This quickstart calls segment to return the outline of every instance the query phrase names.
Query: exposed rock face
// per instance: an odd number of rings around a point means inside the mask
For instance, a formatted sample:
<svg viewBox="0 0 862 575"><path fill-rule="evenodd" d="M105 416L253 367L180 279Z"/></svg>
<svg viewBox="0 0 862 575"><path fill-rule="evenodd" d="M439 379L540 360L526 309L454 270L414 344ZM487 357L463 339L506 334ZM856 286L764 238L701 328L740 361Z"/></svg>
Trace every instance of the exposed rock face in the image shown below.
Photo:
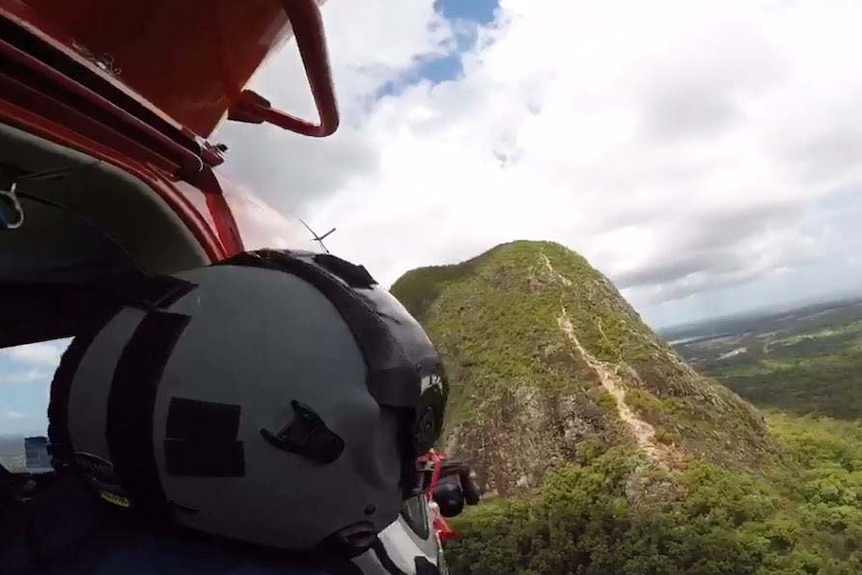
<svg viewBox="0 0 862 575"><path fill-rule="evenodd" d="M546 469L616 445L632 445L643 453L645 464L662 468L678 468L691 457L754 470L773 449L764 421L753 407L725 388L698 375L645 325L608 279L573 252L555 243L520 241L502 245L462 264L418 269L407 273L393 285L392 291L424 325L444 356L453 386L447 418L446 450L473 460L490 489L506 494L539 484Z"/></svg>

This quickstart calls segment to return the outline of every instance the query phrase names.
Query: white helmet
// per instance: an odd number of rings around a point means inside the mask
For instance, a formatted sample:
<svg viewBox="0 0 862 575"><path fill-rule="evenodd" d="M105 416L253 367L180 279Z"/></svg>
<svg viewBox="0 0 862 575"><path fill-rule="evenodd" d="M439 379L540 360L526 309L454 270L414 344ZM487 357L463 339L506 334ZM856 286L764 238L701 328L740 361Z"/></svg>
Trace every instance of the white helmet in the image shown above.
<svg viewBox="0 0 862 575"><path fill-rule="evenodd" d="M141 290L137 305L126 305L89 336L82 336L71 345L52 383L51 436L56 463L82 470L106 500L204 532L278 548L301 550L334 545L350 555L366 550L378 532L395 520L403 500L424 488L415 458L432 447L441 432L447 389L439 356L421 327L389 293L379 288L365 269L328 254L267 250L241 254L213 266L158 279L158 290Z"/></svg>

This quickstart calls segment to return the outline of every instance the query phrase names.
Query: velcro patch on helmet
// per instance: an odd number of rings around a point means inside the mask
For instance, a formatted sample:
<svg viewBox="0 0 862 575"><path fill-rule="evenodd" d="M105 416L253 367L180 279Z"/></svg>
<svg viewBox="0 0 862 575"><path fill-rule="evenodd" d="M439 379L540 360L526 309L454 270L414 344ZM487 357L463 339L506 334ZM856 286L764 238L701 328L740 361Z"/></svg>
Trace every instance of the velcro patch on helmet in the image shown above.
<svg viewBox="0 0 862 575"><path fill-rule="evenodd" d="M194 442L222 443L235 441L238 433L241 414L241 406L237 405L211 402L174 397L170 401L166 424L166 437Z"/></svg>
<svg viewBox="0 0 862 575"><path fill-rule="evenodd" d="M236 440L241 416L241 407L237 405L225 404L180 398L172 398L169 405L166 427L166 438L164 442L164 451L167 473L176 476L240 477L245 475L244 443Z"/></svg>

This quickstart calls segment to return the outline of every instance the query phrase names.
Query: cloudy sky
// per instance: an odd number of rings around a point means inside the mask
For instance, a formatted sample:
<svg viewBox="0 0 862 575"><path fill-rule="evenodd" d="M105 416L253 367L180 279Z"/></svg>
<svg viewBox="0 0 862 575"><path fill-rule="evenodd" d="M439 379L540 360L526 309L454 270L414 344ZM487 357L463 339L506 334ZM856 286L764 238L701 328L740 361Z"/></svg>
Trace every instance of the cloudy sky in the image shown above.
<svg viewBox="0 0 862 575"><path fill-rule="evenodd" d="M302 217L321 230L339 229L326 243L333 252L365 265L386 285L412 267L461 261L501 242L524 238L556 240L580 252L611 278L655 327L752 308L862 290L862 197L858 193L862 176L862 65L862 2L845 0L652 0L328 0L323 10L342 116L339 133L324 140L303 138L264 126L226 123L215 136L230 146L226 171L282 213ZM0 352L0 368L6 375L0 401L0 430L30 430L43 426L48 382L64 342ZM252 87L285 109L312 116L313 109L294 44L289 44L254 78Z"/></svg>
<svg viewBox="0 0 862 575"><path fill-rule="evenodd" d="M862 70L857 61L862 49L862 3L857 1L755 0L698 1L570 0L329 0L323 10L343 119L341 130L328 140L310 140L259 126L226 123L217 136L231 146L227 169L234 178L252 185L275 209L307 218L322 230L339 227L327 246L335 252L364 264L387 285L411 267L461 261L501 242L521 238L554 239L586 255L597 268L609 275L653 325L662 326L701 317L855 289L862 286L858 186L862 170ZM289 44L253 81L253 87L287 109L313 114L295 47Z"/></svg>
<svg viewBox="0 0 862 575"><path fill-rule="evenodd" d="M0 372L2 376L0 388L0 435L11 433L45 434L47 429L46 411L48 403L50 382L67 342L63 341L41 343L10 349L0 350Z"/></svg>

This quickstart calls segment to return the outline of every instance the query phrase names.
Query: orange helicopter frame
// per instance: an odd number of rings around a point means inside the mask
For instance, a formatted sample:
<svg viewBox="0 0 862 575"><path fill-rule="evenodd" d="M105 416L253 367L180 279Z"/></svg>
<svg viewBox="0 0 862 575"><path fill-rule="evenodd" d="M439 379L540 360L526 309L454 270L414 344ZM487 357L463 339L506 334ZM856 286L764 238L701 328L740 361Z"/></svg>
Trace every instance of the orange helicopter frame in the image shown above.
<svg viewBox="0 0 862 575"><path fill-rule="evenodd" d="M224 148L206 139L223 119L255 123L267 122L304 135L322 138L336 131L339 119L319 7L315 0L195 0L183 2L142 0L133 4L149 9L151 24L132 50L124 49L125 37L115 31L142 27L126 13L127 3L95 0L61 3L50 0L0 0L0 121L115 166L145 182L179 216L214 262L242 251L244 244L223 191L232 185L213 169L224 161ZM244 87L253 72L290 36L295 35L320 119L317 125L273 108L265 98ZM221 30L191 25L182 18L191 6L193 13L216 15ZM229 51L206 36L216 31L220 37L243 37L242 33L258 33L249 41L231 46ZM104 12L121 15L110 25L92 15ZM170 48L180 39L186 53L170 56ZM151 70L154 63L174 71L161 76ZM102 26L85 26L93 21Z"/></svg>

